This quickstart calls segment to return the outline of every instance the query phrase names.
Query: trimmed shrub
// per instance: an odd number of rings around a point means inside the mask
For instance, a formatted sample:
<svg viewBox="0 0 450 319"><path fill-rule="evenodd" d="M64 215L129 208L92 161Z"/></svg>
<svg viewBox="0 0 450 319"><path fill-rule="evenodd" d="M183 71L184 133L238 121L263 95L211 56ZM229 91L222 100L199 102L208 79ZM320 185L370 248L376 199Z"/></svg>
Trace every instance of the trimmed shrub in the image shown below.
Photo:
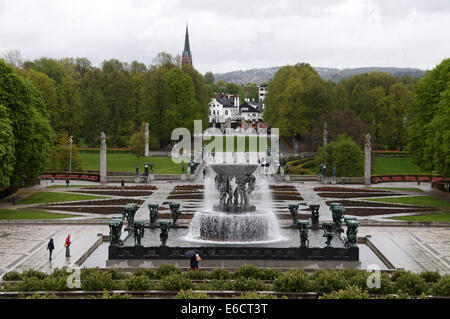
<svg viewBox="0 0 450 319"><path fill-rule="evenodd" d="M42 290L47 291L65 291L70 290L67 284L67 277L61 276L57 277L47 277L40 281L40 285Z"/></svg>
<svg viewBox="0 0 450 319"><path fill-rule="evenodd" d="M206 271L196 270L192 270L194 271L188 271L184 273L187 278L197 280L209 279L210 277L210 273Z"/></svg>
<svg viewBox="0 0 450 319"><path fill-rule="evenodd" d="M181 274L173 274L175 273L168 275L161 279L158 284L159 289L164 290L174 290L176 291L192 289L193 288L193 284L190 279L187 278Z"/></svg>
<svg viewBox="0 0 450 319"><path fill-rule="evenodd" d="M445 275L436 283L432 289L432 293L437 296L450 296L450 275Z"/></svg>
<svg viewBox="0 0 450 319"><path fill-rule="evenodd" d="M367 292L356 286L349 286L347 288L332 292L328 294L324 294L324 295L319 298L321 299L370 299L370 295Z"/></svg>
<svg viewBox="0 0 450 319"><path fill-rule="evenodd" d="M3 277L3 280L6 281L18 281L22 280L22 274L19 273L15 271L9 271L11 272L7 272Z"/></svg>
<svg viewBox="0 0 450 319"><path fill-rule="evenodd" d="M25 298L26 299L58 299L58 297L54 294L45 294L41 295L37 293L35 294L34 294Z"/></svg>
<svg viewBox="0 0 450 319"><path fill-rule="evenodd" d="M111 274L111 278L114 280L120 280L125 279L129 277L130 276L117 269L113 268L109 268L106 272L110 274Z"/></svg>
<svg viewBox="0 0 450 319"><path fill-rule="evenodd" d="M239 277L234 281L233 286L233 290L238 291L257 291L264 290L265 286L263 282L259 280L252 278Z"/></svg>
<svg viewBox="0 0 450 319"><path fill-rule="evenodd" d="M49 277L54 278L61 278L61 277L65 279L66 280L68 276L69 276L73 273L67 271L65 268L55 268L51 274L50 273Z"/></svg>
<svg viewBox="0 0 450 319"><path fill-rule="evenodd" d="M264 294L258 293L254 291L249 291L251 292L246 292L240 295L240 299L277 299L279 298L275 295L271 294Z"/></svg>
<svg viewBox="0 0 450 319"><path fill-rule="evenodd" d="M210 278L213 279L219 279L224 280L222 279L227 279L231 278L231 276L230 272L224 269L221 268L217 268L210 272Z"/></svg>
<svg viewBox="0 0 450 319"><path fill-rule="evenodd" d="M341 290L346 288L349 284L348 280L338 271L327 271L319 273L314 279L313 282L313 286L316 292L329 293L335 291Z"/></svg>
<svg viewBox="0 0 450 319"><path fill-rule="evenodd" d="M310 291L311 287L308 275L302 270L290 270L284 273L283 273L274 280L273 287L274 290L280 292L305 292Z"/></svg>
<svg viewBox="0 0 450 319"><path fill-rule="evenodd" d="M47 277L48 275L48 274L38 271L31 269L27 270L22 273L22 278L28 277L26 278L35 277L39 279L43 279Z"/></svg>
<svg viewBox="0 0 450 319"><path fill-rule="evenodd" d="M114 290L116 287L115 283L111 277L110 273L99 271L89 273L82 278L81 283L81 289L87 291L91 291Z"/></svg>
<svg viewBox="0 0 450 319"><path fill-rule="evenodd" d="M260 278L258 279L265 280L274 280L280 276L282 272L280 270L271 268L266 268L268 269L262 269L260 272Z"/></svg>
<svg viewBox="0 0 450 319"><path fill-rule="evenodd" d="M438 282L441 278L441 276L438 271L427 271L420 273L420 277L421 277L428 283L434 283Z"/></svg>
<svg viewBox="0 0 450 319"><path fill-rule="evenodd" d="M246 278L250 278L259 279L260 277L260 269L256 266L246 264L248 265L243 265L241 266L234 272L233 277L236 278L242 277Z"/></svg>
<svg viewBox="0 0 450 319"><path fill-rule="evenodd" d="M409 272L405 272L397 276L394 285L394 287L397 292L401 290L401 291L406 293L410 295L419 295L429 290L429 287L425 280L419 275L414 273Z"/></svg>
<svg viewBox="0 0 450 319"><path fill-rule="evenodd" d="M10 288L13 290L28 292L31 291L39 291L43 290L42 288L41 281L39 278L35 277L24 277L22 281L21 281L16 285Z"/></svg>
<svg viewBox="0 0 450 319"><path fill-rule="evenodd" d="M131 299L131 295L129 294L124 294L116 293L110 294L106 291L105 291L102 296L102 299Z"/></svg>
<svg viewBox="0 0 450 319"><path fill-rule="evenodd" d="M133 275L132 277L128 278L125 282L125 286L127 290L135 291L154 290L156 287L156 283L155 283L145 275Z"/></svg>
<svg viewBox="0 0 450 319"><path fill-rule="evenodd" d="M180 290L178 294L175 297L175 299L205 299L207 298L207 294L203 292L194 292L194 291L190 289L188 290Z"/></svg>
<svg viewBox="0 0 450 319"><path fill-rule="evenodd" d="M342 271L343 274L350 286L356 286L362 289L367 291L372 294L388 294L393 292L392 285L388 275L384 273L380 273L380 288L373 287L375 288L369 288L367 283L368 277L372 274L368 272L359 272L353 276L350 276L351 272L346 272Z"/></svg>
<svg viewBox="0 0 450 319"><path fill-rule="evenodd" d="M162 278L169 275L174 274L179 274L181 273L181 269L173 265L169 264L162 264L158 269L156 272L158 278Z"/></svg>
<svg viewBox="0 0 450 319"><path fill-rule="evenodd" d="M147 268L139 268L135 270L133 274L135 276L145 276L149 278L150 279L157 279L157 275L155 271L155 270Z"/></svg>

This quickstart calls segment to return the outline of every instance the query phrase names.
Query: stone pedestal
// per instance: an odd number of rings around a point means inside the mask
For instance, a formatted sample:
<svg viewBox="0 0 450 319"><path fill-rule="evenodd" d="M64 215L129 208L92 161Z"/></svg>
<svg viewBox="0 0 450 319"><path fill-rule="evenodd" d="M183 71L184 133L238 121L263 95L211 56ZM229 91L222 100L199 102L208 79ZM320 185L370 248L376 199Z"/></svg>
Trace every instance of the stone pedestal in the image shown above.
<svg viewBox="0 0 450 319"><path fill-rule="evenodd" d="M147 157L150 156L149 149L149 123L145 123L145 154L143 154Z"/></svg>
<svg viewBox="0 0 450 319"><path fill-rule="evenodd" d="M104 132L101 132L100 154L100 182L102 183L106 183L107 181L107 169L106 150L107 150L106 143L106 137Z"/></svg>

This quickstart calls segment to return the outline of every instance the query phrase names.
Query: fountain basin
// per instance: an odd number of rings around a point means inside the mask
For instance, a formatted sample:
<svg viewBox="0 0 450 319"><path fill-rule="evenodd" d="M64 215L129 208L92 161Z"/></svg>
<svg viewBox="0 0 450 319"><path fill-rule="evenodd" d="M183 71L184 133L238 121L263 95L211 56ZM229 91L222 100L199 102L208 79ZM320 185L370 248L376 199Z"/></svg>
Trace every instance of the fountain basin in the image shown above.
<svg viewBox="0 0 450 319"><path fill-rule="evenodd" d="M232 178L236 176L242 176L252 174L255 172L259 165L257 164L209 164L209 166L216 174L229 177L230 178Z"/></svg>

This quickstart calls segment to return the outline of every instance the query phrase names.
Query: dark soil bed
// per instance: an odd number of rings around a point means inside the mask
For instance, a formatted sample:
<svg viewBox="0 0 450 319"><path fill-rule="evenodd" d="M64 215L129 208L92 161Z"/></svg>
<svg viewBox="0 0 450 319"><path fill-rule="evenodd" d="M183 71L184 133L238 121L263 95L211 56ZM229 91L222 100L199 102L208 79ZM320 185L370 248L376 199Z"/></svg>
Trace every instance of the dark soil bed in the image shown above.
<svg viewBox="0 0 450 319"><path fill-rule="evenodd" d="M382 193L384 194L376 193L363 192L361 193L341 193L331 192L327 192L325 193L318 193L319 196L323 198L354 198L367 197L396 196L400 195L404 195L406 194Z"/></svg>
<svg viewBox="0 0 450 319"><path fill-rule="evenodd" d="M187 195L171 195L166 198L168 199L203 199L203 194L191 194Z"/></svg>
<svg viewBox="0 0 450 319"><path fill-rule="evenodd" d="M397 208L399 209L393 208L394 209L372 208L358 208L348 207L350 208L346 208L346 215L365 216L382 215L395 214L402 213L421 212L426 211L433 210L435 209L429 208L415 208L403 209Z"/></svg>
<svg viewBox="0 0 450 319"><path fill-rule="evenodd" d="M148 185L144 185L126 186L125 184L124 189L127 190L157 190L157 188L156 186ZM97 187L82 187L82 189L86 189L103 190L121 190L121 186L99 186Z"/></svg>
<svg viewBox="0 0 450 319"><path fill-rule="evenodd" d="M326 201L326 203L329 207L330 203L340 203L345 207L353 206L362 207L386 207L411 208L411 205L398 204L392 203L388 203L374 202L368 201L348 200L332 200L330 201ZM424 206L419 206L413 205L416 207L422 207Z"/></svg>
<svg viewBox="0 0 450 319"><path fill-rule="evenodd" d="M291 185L269 185L269 188L272 190L288 190L297 191L296 187Z"/></svg>
<svg viewBox="0 0 450 319"><path fill-rule="evenodd" d="M390 193L390 191L384 190L367 189L357 188L337 187L332 187L324 186L322 187L316 187L315 186L314 191L319 192L317 191L337 192L352 192L361 193L365 192L374 193Z"/></svg>
<svg viewBox="0 0 450 319"><path fill-rule="evenodd" d="M191 190L200 189L204 189L204 186L202 185L179 185L175 186L174 190Z"/></svg>
<svg viewBox="0 0 450 319"><path fill-rule="evenodd" d="M145 200L127 199L110 199L108 200L89 201L81 202L78 205L73 203L74 202L68 203L55 203L52 205L59 206L90 206L95 205L93 206L114 205L125 205L129 203L135 203L139 205L140 205L145 202L143 201Z"/></svg>
<svg viewBox="0 0 450 319"><path fill-rule="evenodd" d="M151 191L144 191L146 190L141 191L137 191L131 190L133 191L128 191L116 190L118 191L111 190L107 190L103 191L99 190L81 190L77 191L70 191L72 192L81 193L94 194L103 195L122 196L126 197L145 196L149 196L153 194L153 192Z"/></svg>

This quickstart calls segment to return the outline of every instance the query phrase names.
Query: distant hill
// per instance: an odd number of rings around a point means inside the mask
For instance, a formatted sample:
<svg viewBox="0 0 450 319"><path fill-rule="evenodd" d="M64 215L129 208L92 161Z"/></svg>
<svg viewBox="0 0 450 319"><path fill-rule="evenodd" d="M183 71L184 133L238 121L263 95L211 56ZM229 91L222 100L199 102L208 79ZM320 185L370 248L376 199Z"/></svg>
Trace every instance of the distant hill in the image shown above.
<svg viewBox="0 0 450 319"><path fill-rule="evenodd" d="M330 80L334 82L338 82L342 79L350 77L354 75L373 72L376 71L386 72L398 76L407 75L419 78L424 76L425 71L420 69L410 68L382 67L370 67L346 69L327 68L319 67L314 67L314 68L324 80ZM238 84L254 83L259 84L269 81L273 78L275 74L281 67L276 67L255 69L251 69L244 71L235 71L224 73L213 74L216 81L221 80Z"/></svg>

